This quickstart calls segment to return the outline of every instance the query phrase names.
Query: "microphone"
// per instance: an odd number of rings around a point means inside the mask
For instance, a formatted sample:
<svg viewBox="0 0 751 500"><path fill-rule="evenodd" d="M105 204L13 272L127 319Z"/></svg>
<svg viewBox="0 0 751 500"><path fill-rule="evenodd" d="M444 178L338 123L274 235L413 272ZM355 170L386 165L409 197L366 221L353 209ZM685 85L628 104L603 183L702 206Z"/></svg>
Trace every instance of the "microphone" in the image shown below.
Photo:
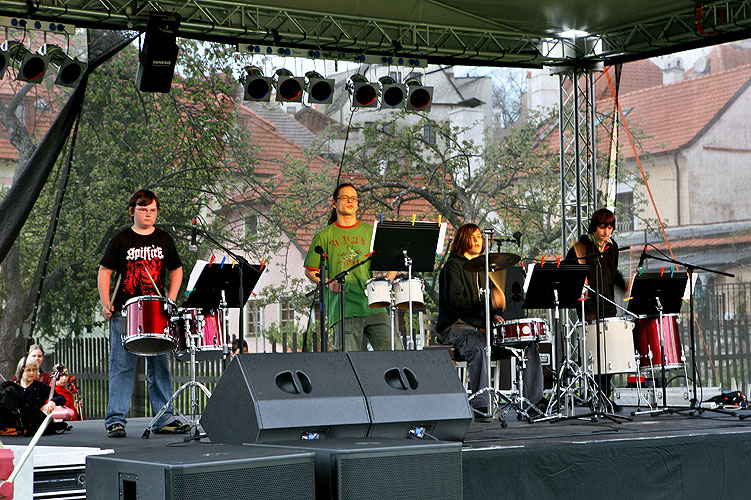
<svg viewBox="0 0 751 500"><path fill-rule="evenodd" d="M520 240L522 236L522 232L518 231L515 231L512 236L516 241L517 246L520 246Z"/></svg>
<svg viewBox="0 0 751 500"><path fill-rule="evenodd" d="M191 252L197 252L196 238L197 234L197 228L196 226L197 218L194 218L192 222L191 238L190 243L188 249Z"/></svg>
<svg viewBox="0 0 751 500"><path fill-rule="evenodd" d="M319 245L317 245L314 249L315 252L325 258L327 258L327 254L325 252L324 254L323 248Z"/></svg>
<svg viewBox="0 0 751 500"><path fill-rule="evenodd" d="M647 257L646 250L647 250L647 246L645 245L641 254L639 262L637 267L640 268L644 265L643 264Z"/></svg>

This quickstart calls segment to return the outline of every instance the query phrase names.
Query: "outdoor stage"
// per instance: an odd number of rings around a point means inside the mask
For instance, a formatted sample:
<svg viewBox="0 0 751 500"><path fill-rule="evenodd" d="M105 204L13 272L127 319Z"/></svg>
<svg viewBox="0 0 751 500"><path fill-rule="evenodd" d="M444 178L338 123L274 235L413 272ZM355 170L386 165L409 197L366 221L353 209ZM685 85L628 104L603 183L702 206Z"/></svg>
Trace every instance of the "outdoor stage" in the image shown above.
<svg viewBox="0 0 751 500"><path fill-rule="evenodd" d="M742 422L738 417L705 412L701 415L689 416L674 414L655 416L636 416L633 421L618 424L605 420L594 422L578 420L554 423L542 422L531 424L510 419L508 428L502 429L497 421L472 423L466 436L462 453L464 499L534 498L716 498L745 497L751 465L751 418ZM156 457L166 449L183 443L183 435L153 435L147 440L140 439L148 419L132 419L127 427L128 435L124 440L107 438L102 421L75 422L72 432L61 435L43 437L39 446L79 447L83 446L120 451L148 450L148 454ZM2 437L4 445L20 445L28 443L28 438ZM751 414L750 410L740 410L739 415Z"/></svg>

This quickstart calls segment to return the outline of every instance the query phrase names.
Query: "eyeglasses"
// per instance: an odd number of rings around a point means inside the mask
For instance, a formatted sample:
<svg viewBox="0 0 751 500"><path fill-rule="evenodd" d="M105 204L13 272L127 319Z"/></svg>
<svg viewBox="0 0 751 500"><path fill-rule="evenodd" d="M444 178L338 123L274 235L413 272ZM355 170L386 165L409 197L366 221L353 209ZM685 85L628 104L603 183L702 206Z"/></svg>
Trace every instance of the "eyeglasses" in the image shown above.
<svg viewBox="0 0 751 500"><path fill-rule="evenodd" d="M336 199L339 200L347 202L358 202L358 197L354 196L340 196Z"/></svg>
<svg viewBox="0 0 751 500"><path fill-rule="evenodd" d="M158 209L150 209L138 207L138 208L134 209L140 213L144 214L148 213L149 214L156 214L158 211Z"/></svg>

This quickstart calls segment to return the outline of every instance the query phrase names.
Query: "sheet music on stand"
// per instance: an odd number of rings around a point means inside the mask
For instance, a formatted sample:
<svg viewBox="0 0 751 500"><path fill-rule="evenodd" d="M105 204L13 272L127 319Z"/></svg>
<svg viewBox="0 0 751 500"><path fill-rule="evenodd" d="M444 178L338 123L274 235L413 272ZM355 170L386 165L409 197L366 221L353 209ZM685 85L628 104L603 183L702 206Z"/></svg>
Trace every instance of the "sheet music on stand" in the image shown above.
<svg viewBox="0 0 751 500"><path fill-rule="evenodd" d="M409 257L412 261L412 272L432 272L435 264L435 255L442 249L446 231L446 223L415 221L414 223L401 221L375 221L370 250L372 254L371 263L371 271L407 271L403 251L406 250Z"/></svg>
<svg viewBox="0 0 751 500"><path fill-rule="evenodd" d="M688 275L684 272L667 273L655 272L645 272L635 275L628 293L628 310L637 315L655 316L659 314L655 298L658 297L663 310L662 314L679 314L682 305L686 297L690 296L690 289L688 281Z"/></svg>
<svg viewBox="0 0 751 500"><path fill-rule="evenodd" d="M227 307L238 308L245 304L265 269L259 265L237 263L233 265L214 262L210 266L207 261L197 260L189 278L187 289L191 292L180 307L189 308L197 308L213 310L218 308L224 290ZM242 297L240 293L240 266L242 266Z"/></svg>

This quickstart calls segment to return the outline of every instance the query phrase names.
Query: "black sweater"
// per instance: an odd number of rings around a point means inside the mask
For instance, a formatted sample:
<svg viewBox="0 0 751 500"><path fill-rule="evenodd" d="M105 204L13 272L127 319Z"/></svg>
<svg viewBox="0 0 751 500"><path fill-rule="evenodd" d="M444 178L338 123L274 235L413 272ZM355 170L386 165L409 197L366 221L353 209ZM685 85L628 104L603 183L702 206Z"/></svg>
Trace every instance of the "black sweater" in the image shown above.
<svg viewBox="0 0 751 500"><path fill-rule="evenodd" d="M463 265L469 260L463 256L455 253L451 253L442 268L439 279L439 313L436 328L436 332L440 335L458 320L462 321L476 328L485 330L485 305L484 298L480 298L477 272L463 270ZM500 310L492 310L491 314L500 314Z"/></svg>

